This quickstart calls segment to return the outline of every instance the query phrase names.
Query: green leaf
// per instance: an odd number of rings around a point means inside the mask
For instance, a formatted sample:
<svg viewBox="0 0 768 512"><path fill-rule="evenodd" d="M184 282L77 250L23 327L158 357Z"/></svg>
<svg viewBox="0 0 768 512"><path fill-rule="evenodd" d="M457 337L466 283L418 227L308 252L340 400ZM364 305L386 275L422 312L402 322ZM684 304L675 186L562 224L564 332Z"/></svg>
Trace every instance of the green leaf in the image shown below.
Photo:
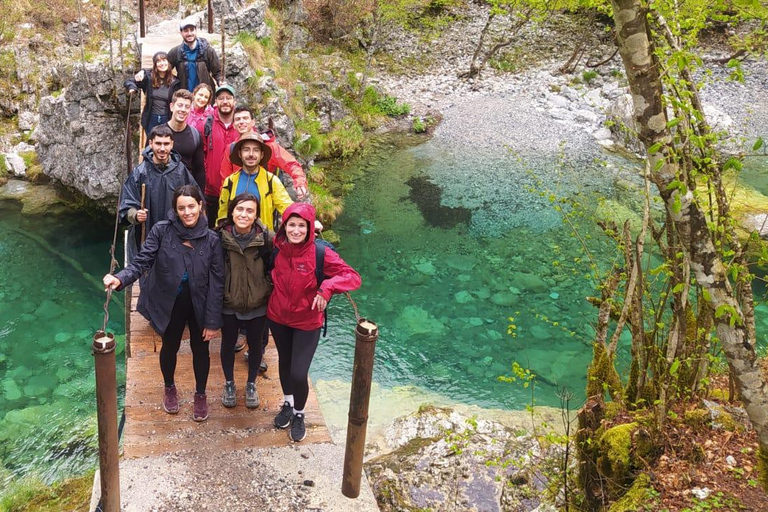
<svg viewBox="0 0 768 512"><path fill-rule="evenodd" d="M706 289L702 289L702 296L706 302L711 302L712 298L710 294Z"/></svg>
<svg viewBox="0 0 768 512"><path fill-rule="evenodd" d="M680 361L677 359L675 359L672 364L669 370L669 372L671 376L675 376L680 366Z"/></svg>
<svg viewBox="0 0 768 512"><path fill-rule="evenodd" d="M648 155L652 155L656 153L660 150L662 146L662 142L657 142L650 147L648 148L647 153Z"/></svg>
<svg viewBox="0 0 768 512"><path fill-rule="evenodd" d="M673 118L668 121L666 125L668 127L666 128L671 128L675 126L680 123L681 119L679 118Z"/></svg>
<svg viewBox="0 0 768 512"><path fill-rule="evenodd" d="M762 147L764 146L764 141L760 136L756 141L753 146L753 151L757 151L758 150Z"/></svg>
<svg viewBox="0 0 768 512"><path fill-rule="evenodd" d="M684 288L684 284L682 283L678 283L674 288L673 286L672 292L673 294L682 292Z"/></svg>

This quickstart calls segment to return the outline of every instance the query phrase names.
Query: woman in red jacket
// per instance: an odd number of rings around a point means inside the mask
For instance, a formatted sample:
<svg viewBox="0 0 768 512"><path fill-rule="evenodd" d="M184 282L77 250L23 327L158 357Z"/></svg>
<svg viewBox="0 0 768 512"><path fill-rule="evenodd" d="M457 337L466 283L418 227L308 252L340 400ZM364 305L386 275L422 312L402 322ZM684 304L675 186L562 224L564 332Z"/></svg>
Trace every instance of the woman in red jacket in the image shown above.
<svg viewBox="0 0 768 512"><path fill-rule="evenodd" d="M291 426L288 437L295 442L303 440L306 435L304 412L309 390L308 371L319 341L320 331L324 321L324 311L332 295L357 289L361 283L360 275L342 260L334 250L325 250L323 270L324 278L319 288L315 273L316 261L316 248L314 232L315 210L310 204L294 203L286 209L283 215L283 223L275 238L275 247L278 251L272 272L274 288L268 304L267 314L269 325L279 354L279 375L284 397L284 404L274 420L275 427L283 429Z"/></svg>

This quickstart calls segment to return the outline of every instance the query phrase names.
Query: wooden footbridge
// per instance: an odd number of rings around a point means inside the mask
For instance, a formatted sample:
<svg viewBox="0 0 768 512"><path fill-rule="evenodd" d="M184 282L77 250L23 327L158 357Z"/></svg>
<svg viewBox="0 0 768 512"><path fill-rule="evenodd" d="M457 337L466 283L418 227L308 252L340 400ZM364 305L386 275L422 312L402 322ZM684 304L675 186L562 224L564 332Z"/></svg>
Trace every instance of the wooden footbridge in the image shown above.
<svg viewBox="0 0 768 512"><path fill-rule="evenodd" d="M252 410L245 407L244 397L247 372L247 362L241 353L236 354L235 377L237 388L237 406L231 409L225 408L220 402L224 381L219 354L220 338L210 342L211 364L207 392L210 418L201 424L192 420L192 407L194 388L191 351L188 343L182 342L176 370L176 385L179 391L180 413L171 416L162 410L163 380L159 363L160 338L136 309L140 289L134 284L126 325L126 369L125 424L123 432L123 457L130 458L167 454L189 449L217 452L252 447L283 446L291 443L285 430L276 429L272 423L284 400L279 381L277 354L274 343L271 339L264 357L269 370L257 378L257 387L261 401L260 407ZM314 390L310 385L310 393L306 409L307 435L302 444L332 442L318 404Z"/></svg>

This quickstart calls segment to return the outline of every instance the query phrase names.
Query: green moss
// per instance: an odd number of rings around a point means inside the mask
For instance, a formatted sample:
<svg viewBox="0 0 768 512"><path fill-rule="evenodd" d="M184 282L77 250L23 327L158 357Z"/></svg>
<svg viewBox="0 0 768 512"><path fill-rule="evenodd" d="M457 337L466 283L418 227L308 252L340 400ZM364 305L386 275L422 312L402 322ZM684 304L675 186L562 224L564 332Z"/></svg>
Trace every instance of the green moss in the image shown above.
<svg viewBox="0 0 768 512"><path fill-rule="evenodd" d="M615 426L605 431L599 439L599 453L598 464L603 474L608 478L609 482L618 486L622 486L627 480L629 476L631 465L630 455L632 446L632 433L639 426L635 422Z"/></svg>
<svg viewBox="0 0 768 512"><path fill-rule="evenodd" d="M761 445L758 450L757 455L757 479L761 487L768 493L768 448Z"/></svg>
<svg viewBox="0 0 768 512"><path fill-rule="evenodd" d="M6 489L0 502L0 510L4 512L57 512L63 510L86 510L90 502L94 472L91 471L82 476L70 479L47 486L38 478L30 477L13 483Z"/></svg>
<svg viewBox="0 0 768 512"><path fill-rule="evenodd" d="M618 415L624 411L623 405L619 402L607 402L605 405L605 420L611 420L618 416Z"/></svg>
<svg viewBox="0 0 768 512"><path fill-rule="evenodd" d="M643 510L643 506L649 503L656 495L655 491L652 486L650 477L647 474L643 473L637 477L632 485L624 496L610 506L607 512L634 512L638 510Z"/></svg>
<svg viewBox="0 0 768 512"><path fill-rule="evenodd" d="M587 378L587 397L598 395L602 398L607 390L614 401L619 401L622 396L622 387L620 379L611 359L608 355L604 345L601 343L593 343L593 359L588 369Z"/></svg>
<svg viewBox="0 0 768 512"><path fill-rule="evenodd" d="M704 409L693 409L685 412L684 417L684 423L690 426L695 427L701 427L706 425L709 421L709 412Z"/></svg>

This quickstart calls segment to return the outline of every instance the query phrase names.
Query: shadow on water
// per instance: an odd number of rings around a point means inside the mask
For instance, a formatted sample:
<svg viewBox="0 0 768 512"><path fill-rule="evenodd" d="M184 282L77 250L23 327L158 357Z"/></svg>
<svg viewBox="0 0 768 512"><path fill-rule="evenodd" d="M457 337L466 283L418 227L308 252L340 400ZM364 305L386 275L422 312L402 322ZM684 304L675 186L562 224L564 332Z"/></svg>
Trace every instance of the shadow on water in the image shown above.
<svg viewBox="0 0 768 512"><path fill-rule="evenodd" d="M406 182L410 189L409 198L418 208L424 218L431 226L436 227L450 229L462 224L468 226L471 220L472 213L469 209L462 207L449 207L441 204L442 190L439 186L431 182L427 176L418 176L410 179Z"/></svg>

